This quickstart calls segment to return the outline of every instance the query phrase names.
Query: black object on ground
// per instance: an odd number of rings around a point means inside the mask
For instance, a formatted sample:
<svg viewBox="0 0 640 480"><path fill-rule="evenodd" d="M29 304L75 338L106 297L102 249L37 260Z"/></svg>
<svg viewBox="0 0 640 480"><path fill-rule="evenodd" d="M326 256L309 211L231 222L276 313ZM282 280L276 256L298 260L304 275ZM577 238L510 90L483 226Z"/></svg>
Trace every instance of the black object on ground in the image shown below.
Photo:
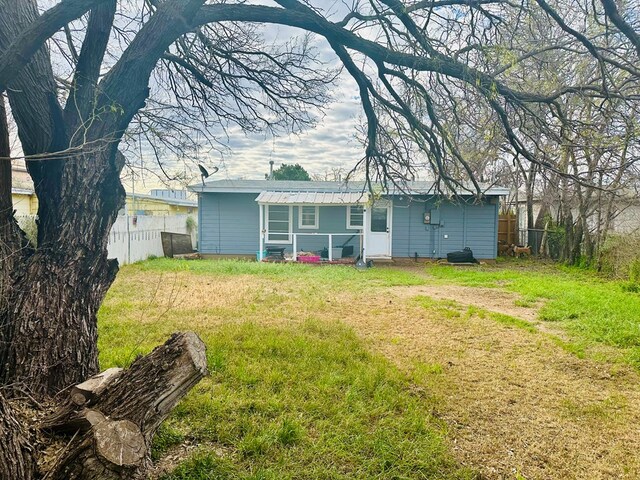
<svg viewBox="0 0 640 480"><path fill-rule="evenodd" d="M265 249L267 254L266 259L268 261L284 261L285 259L284 255L285 247L274 247L266 246Z"/></svg>
<svg viewBox="0 0 640 480"><path fill-rule="evenodd" d="M472 250L468 246L461 251L456 251L447 253L447 261L450 263L479 263L473 256Z"/></svg>

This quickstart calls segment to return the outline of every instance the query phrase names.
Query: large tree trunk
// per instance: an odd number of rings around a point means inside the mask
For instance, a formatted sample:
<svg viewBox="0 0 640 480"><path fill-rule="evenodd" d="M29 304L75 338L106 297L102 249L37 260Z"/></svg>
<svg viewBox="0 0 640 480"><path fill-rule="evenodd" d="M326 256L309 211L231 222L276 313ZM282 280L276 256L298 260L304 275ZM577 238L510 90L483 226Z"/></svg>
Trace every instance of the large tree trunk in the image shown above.
<svg viewBox="0 0 640 480"><path fill-rule="evenodd" d="M7 384L21 384L39 396L51 395L96 373L98 369L97 334L97 312L103 299L117 272L117 261L107 259L108 234L124 198L124 192L117 175L113 175L108 171L116 168L111 152L92 154L92 161L80 155L75 162L68 162L62 172L59 187L62 193L57 203L39 211L39 241L37 251L22 256L19 272L9 279L9 308L1 312L0 322L7 326L4 330L5 343L0 351L0 382ZM42 185L38 192L44 194Z"/></svg>
<svg viewBox="0 0 640 480"><path fill-rule="evenodd" d="M158 58L184 30L201 6L203 0L176 0L165 4L143 27L119 61L97 86L116 6L115 0L107 0L91 12L85 41L77 63L73 89L67 102L70 107L63 111L58 102L55 82L47 49L43 47L10 85L8 95L25 155L32 155L76 149L62 159L55 156L44 160L27 160L27 167L33 180L39 201L38 222L38 250L20 259L20 272L4 282L13 290L8 303L13 307L0 313L0 325L5 325L5 342L0 348L0 384L22 384L39 396L52 395L69 386L80 382L97 371L97 342L96 313L117 271L117 262L107 260L108 234L126 197L119 178L125 160L116 149L133 115L143 106L148 94L148 80ZM0 51L8 47L13 39L38 16L36 0L0 0ZM176 15L184 21L176 23ZM86 122L94 114L95 120Z"/></svg>
<svg viewBox="0 0 640 480"><path fill-rule="evenodd" d="M59 105L48 52L45 46L37 52L22 74L11 83L8 95L24 153L30 155L62 151L70 147L77 148L78 152L63 159L27 160L27 167L33 180L38 201L38 251L21 251L15 258L19 267L3 272L2 282L9 293L6 297L11 308L0 310L0 323L4 340L0 347L0 384L21 384L38 396L51 395L98 372L96 313L117 271L117 262L107 260L108 233L124 200L124 191L118 178L124 161L117 154L117 143L122 132L114 137L116 113L103 113L92 129L78 134L79 115L86 119L94 109L94 90L115 7L114 0L92 12L90 26L101 33L87 32L91 40L83 50L77 69L77 87L71 95L81 95L82 109L73 98L69 100L79 113L65 115ZM7 47L18 34L38 16L35 0L0 0L3 15L0 19L0 50ZM78 138L69 138L67 131L76 132ZM83 147L82 141L92 142L90 147Z"/></svg>
<svg viewBox="0 0 640 480"><path fill-rule="evenodd" d="M29 480L33 477L36 470L36 465L34 457L34 452L26 435L25 430L0 391L0 480Z"/></svg>

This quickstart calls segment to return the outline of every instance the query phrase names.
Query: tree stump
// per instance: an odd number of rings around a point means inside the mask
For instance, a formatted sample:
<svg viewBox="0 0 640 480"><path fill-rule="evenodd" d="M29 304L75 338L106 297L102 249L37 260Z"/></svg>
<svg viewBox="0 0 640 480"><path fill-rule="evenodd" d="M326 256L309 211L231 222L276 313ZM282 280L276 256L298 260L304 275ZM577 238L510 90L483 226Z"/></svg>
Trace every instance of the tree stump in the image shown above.
<svg viewBox="0 0 640 480"><path fill-rule="evenodd" d="M149 463L149 456L152 439L158 427L183 396L207 374L205 346L194 332L174 334L165 344L155 349L148 355L138 359L126 370L108 370L71 389L67 401L55 412L42 422L42 429L75 435L47 478L53 480L98 480L130 478L142 472Z"/></svg>

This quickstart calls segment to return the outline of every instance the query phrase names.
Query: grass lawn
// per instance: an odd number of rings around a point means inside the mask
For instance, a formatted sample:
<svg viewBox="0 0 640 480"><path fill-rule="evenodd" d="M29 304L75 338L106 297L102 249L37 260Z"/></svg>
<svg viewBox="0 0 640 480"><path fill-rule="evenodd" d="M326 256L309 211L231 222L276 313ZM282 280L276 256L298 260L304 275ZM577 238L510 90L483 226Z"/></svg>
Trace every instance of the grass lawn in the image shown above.
<svg viewBox="0 0 640 480"><path fill-rule="evenodd" d="M600 383L603 369L575 357L594 357L592 346L607 346L600 360L614 360L640 368L640 295L581 271L516 262L463 270L437 266L402 268L379 267L363 272L345 266L323 267L231 261L186 261L158 259L122 268L99 313L101 367L127 366L137 355L147 353L176 330L194 330L207 344L210 376L193 389L159 431L152 454L158 463L155 479L455 479L490 478L581 478L580 472L605 472L589 478L605 478L614 466L632 475L640 470L629 450L640 446L638 435L626 427L640 422L640 391L625 389L633 377L616 377L614 384ZM456 285L500 291L519 307L540 306L538 318L567 332L561 341L541 334L533 321L430 297L422 291L435 285ZM620 447L596 452L610 443L620 441ZM595 458L584 458L590 450Z"/></svg>
<svg viewBox="0 0 640 480"><path fill-rule="evenodd" d="M522 296L522 305L543 302L539 314L540 320L554 323L571 334L571 342L565 345L580 355L594 346L603 345L615 347L604 355L607 360L622 360L640 369L640 293L627 291L626 283L606 280L589 271L552 265L540 266L531 261L521 261L472 269L461 269L434 265L427 267L427 272L433 279L446 283L456 283L469 286L498 288L515 292Z"/></svg>
<svg viewBox="0 0 640 480"><path fill-rule="evenodd" d="M347 267L323 268L235 262L181 262L160 259L123 268L99 315L101 367L126 366L137 354L147 352L175 330L194 329L207 344L210 376L197 386L162 427L156 439L154 457L159 458L184 441L199 445L163 479L337 479L341 478L438 479L473 478L473 473L454 462L443 441L446 426L432 415L433 402L422 390L413 388L407 376L380 355L371 353L353 331L340 323L320 321L328 297L378 286L421 284L424 280L408 272L378 269L363 273ZM181 291L195 286L211 296L222 296L215 307L206 307L189 296L181 298ZM297 325L259 322L266 318L291 315L288 309L307 310ZM219 291L225 281L237 280L252 287L236 299L233 292ZM299 282L294 305L285 298ZM274 281L281 287L278 291L265 291L265 284Z"/></svg>

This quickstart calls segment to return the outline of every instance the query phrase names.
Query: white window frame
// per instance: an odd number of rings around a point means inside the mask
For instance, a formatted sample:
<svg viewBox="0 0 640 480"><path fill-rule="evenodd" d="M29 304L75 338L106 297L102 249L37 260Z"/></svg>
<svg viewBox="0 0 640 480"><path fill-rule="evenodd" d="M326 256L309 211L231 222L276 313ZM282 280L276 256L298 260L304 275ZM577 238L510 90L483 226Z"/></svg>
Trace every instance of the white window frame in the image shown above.
<svg viewBox="0 0 640 480"><path fill-rule="evenodd" d="M270 207L274 206L277 207L286 207L286 205L278 204L266 204L266 213L266 220L265 224L266 228L265 243L270 244L291 244L292 242L293 227L292 223L293 212L292 214L293 206L288 206L288 240L271 240L270 237L271 233L269 230L269 225ZM272 232L278 235L282 235L286 232Z"/></svg>
<svg viewBox="0 0 640 480"><path fill-rule="evenodd" d="M298 229L319 229L319 207L316 205L298 205ZM314 225L303 225L303 208L314 208Z"/></svg>
<svg viewBox="0 0 640 480"><path fill-rule="evenodd" d="M354 205L350 205L346 207L347 209L347 222L346 227L347 229L358 230L364 229L364 214L365 206L363 205L358 204ZM362 208L362 220L363 224L361 225L352 225L351 220L351 208L354 207L358 207Z"/></svg>

